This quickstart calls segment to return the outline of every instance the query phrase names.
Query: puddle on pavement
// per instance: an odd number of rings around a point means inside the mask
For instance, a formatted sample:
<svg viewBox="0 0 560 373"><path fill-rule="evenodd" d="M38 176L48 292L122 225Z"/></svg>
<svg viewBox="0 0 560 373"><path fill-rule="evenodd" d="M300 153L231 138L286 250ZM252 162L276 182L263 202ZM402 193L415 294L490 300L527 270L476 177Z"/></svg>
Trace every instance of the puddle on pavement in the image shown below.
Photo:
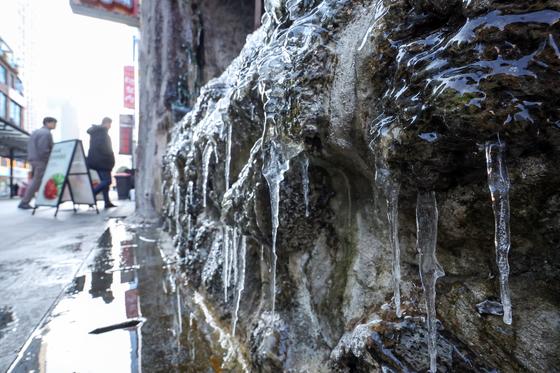
<svg viewBox="0 0 560 373"><path fill-rule="evenodd" d="M8 306L3 306L5 307L0 307L0 339L9 331L13 328L13 324L15 323L15 317L12 308Z"/></svg>
<svg viewBox="0 0 560 373"><path fill-rule="evenodd" d="M142 372L228 372L249 371L244 358L233 338L222 329L202 296L183 285L177 286L180 276L175 263L164 263L158 241L158 231L153 228L131 228L118 221L111 221L108 228L98 241L98 247L91 253L80 271L59 301L25 345L8 372Z"/></svg>

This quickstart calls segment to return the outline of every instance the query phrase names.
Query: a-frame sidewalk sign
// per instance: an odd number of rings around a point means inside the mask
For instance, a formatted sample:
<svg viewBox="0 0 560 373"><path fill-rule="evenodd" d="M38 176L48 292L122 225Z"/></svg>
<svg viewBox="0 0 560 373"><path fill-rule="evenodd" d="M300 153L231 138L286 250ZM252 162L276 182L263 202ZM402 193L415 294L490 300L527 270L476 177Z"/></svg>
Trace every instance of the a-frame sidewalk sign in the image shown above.
<svg viewBox="0 0 560 373"><path fill-rule="evenodd" d="M91 177L86 163L86 159L81 140L69 140L60 142L54 144L51 152L49 158L43 178L37 194L33 215L39 206L56 207L55 218L58 213L60 204L67 201L73 201L73 212L77 212L76 205L83 204L95 207L99 215L93 190Z"/></svg>

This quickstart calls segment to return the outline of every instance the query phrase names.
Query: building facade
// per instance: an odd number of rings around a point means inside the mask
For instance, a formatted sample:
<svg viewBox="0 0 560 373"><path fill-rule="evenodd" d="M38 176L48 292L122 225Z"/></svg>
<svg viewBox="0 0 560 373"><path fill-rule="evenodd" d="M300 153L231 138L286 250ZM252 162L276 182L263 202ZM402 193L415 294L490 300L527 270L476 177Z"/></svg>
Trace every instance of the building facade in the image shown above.
<svg viewBox="0 0 560 373"><path fill-rule="evenodd" d="M18 127L25 130L26 128L24 111L25 101L22 81L19 76L18 66L15 61L14 55L11 49L4 40L0 38L0 118L7 120Z"/></svg>
<svg viewBox="0 0 560 373"><path fill-rule="evenodd" d="M19 68L12 50L8 44L0 37L0 128L2 131L2 143L6 142L5 146L9 148L11 140L18 141L17 137L26 132L28 125L25 120L25 102L23 83L19 73ZM22 186L27 180L30 168L23 156L15 157L12 151L12 159L5 157L0 157L0 197L10 196L10 179L12 179L12 184ZM13 145L21 148L21 144L18 143ZM11 194L16 194L13 189Z"/></svg>

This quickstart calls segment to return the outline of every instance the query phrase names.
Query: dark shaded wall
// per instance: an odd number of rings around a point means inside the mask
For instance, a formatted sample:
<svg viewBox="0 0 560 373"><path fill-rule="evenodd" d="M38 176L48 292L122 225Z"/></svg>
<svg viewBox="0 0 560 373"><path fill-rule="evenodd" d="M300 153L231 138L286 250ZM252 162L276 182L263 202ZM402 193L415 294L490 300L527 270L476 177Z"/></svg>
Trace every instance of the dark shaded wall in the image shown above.
<svg viewBox="0 0 560 373"><path fill-rule="evenodd" d="M151 219L158 219L162 206L161 189L161 163L168 139L169 130L172 124L190 110L199 93L200 87L212 78L221 73L242 48L247 34L252 31L254 19L254 2L250 0L213 0L199 1L145 0L142 4L141 15L140 78L140 123L137 156L138 161L136 204L137 211L140 216Z"/></svg>

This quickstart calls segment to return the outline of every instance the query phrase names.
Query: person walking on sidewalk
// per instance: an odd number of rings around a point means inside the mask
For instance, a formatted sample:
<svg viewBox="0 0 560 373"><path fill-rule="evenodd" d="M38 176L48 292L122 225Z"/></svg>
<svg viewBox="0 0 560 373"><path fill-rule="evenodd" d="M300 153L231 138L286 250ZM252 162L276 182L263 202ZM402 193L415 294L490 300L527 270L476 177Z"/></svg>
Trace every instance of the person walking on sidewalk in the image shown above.
<svg viewBox="0 0 560 373"><path fill-rule="evenodd" d="M53 145L53 140L51 132L52 129L56 128L57 120L51 117L45 117L43 120L43 127L34 131L31 135L28 144L28 160L31 164L32 168L32 179L23 198L18 206L21 209L31 209L33 208L29 203L39 188L42 180Z"/></svg>
<svg viewBox="0 0 560 373"><path fill-rule="evenodd" d="M111 172L115 164L115 158L110 137L108 132L111 127L112 121L109 117L104 117L100 125L93 125L86 131L90 136L90 144L88 152L87 161L88 167L94 170L99 174L100 182L93 190L95 196L102 191L105 204L105 208L117 207L109 201L109 188L112 181Z"/></svg>

